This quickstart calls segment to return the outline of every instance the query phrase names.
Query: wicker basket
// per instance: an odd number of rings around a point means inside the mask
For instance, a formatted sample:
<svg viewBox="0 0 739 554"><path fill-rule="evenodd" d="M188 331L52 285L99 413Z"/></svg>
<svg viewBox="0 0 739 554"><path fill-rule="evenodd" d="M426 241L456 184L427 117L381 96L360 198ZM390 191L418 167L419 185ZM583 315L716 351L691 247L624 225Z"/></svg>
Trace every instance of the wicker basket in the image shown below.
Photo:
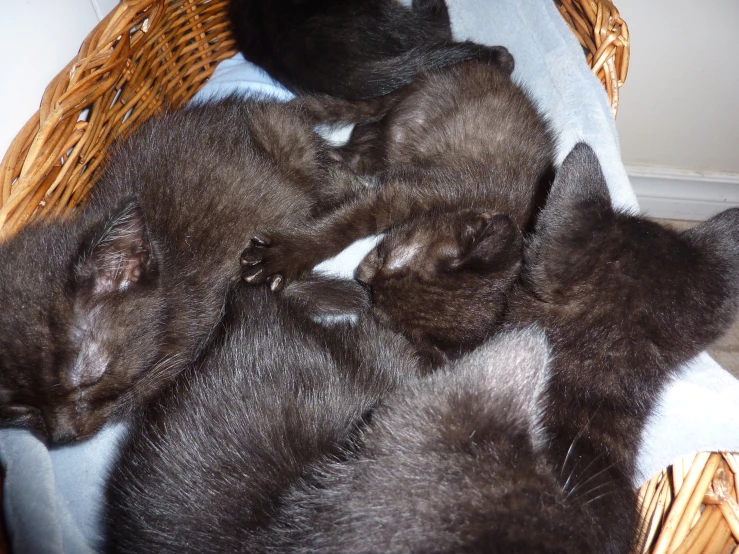
<svg viewBox="0 0 739 554"><path fill-rule="evenodd" d="M68 215L86 196L104 162L110 145L166 106L178 107L191 98L213 71L217 63L236 52L225 16L227 0L125 0L86 37L78 54L47 87L39 109L18 134L0 164L0 238L11 236L31 218ZM665 469L641 489L642 511L639 552L731 552L739 538L739 514L735 484L739 460L731 455L704 453ZM629 37L627 27L609 0L556 0L560 11L583 46L588 63L603 82L615 116L618 107L619 89L625 79L629 61Z"/></svg>

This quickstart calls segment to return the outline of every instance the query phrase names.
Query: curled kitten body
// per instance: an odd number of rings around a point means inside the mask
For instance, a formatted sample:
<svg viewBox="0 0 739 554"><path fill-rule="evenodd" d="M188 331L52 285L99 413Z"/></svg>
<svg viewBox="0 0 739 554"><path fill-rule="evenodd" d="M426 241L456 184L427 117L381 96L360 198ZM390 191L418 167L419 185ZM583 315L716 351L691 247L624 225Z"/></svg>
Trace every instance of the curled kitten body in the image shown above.
<svg viewBox="0 0 739 554"><path fill-rule="evenodd" d="M448 11L444 0L415 0L410 7L393 0L231 0L230 17L237 44L248 60L262 67L276 79L295 92L325 93L344 98L361 99L384 95L410 83L417 72L447 66L459 61L482 57L490 60L509 73L513 70L513 59L505 48L483 46L468 41L456 42L452 40Z"/></svg>
<svg viewBox="0 0 739 554"><path fill-rule="evenodd" d="M417 361L412 347L400 336L380 327L370 318L361 318L356 326L337 325L326 328L307 319L304 313L267 291L237 283L227 299L222 320L197 363L183 372L150 408L133 431L112 474L108 494L106 550L112 552L274 552L264 540L264 530L284 504L286 494L316 465L326 460L337 460L348 454L347 447L380 398L417 374Z"/></svg>
<svg viewBox="0 0 739 554"><path fill-rule="evenodd" d="M199 351L220 316L227 286L239 275L238 252L259 225L299 226L335 207L363 186L333 162L322 139L312 131L312 124L293 106L272 102L231 98L212 105L191 107L148 122L128 140L117 147L109 165L97 183L89 204L67 221L43 221L28 226L0 248L0 299L5 307L0 318L0 425L29 427L53 442L62 443L90 436L108 420L128 416L186 366Z"/></svg>
<svg viewBox="0 0 739 554"><path fill-rule="evenodd" d="M408 343L364 318L355 329L317 329L261 290L235 290L227 305L223 324L197 366L179 379L134 431L114 472L109 494L107 548L111 552L469 552L594 552L599 544L577 502L564 491L546 454L548 438L541 425L550 363L545 334L535 328L503 334L431 376L418 377Z"/></svg>
<svg viewBox="0 0 739 554"><path fill-rule="evenodd" d="M433 360L453 358L475 346L484 336L470 336L468 341L458 341L454 321L463 321L469 312L456 311L454 298L444 299L444 289L468 295L466 305L473 299L489 308L487 322L492 329L506 308L502 291L511 285L520 266L522 234L532 228L536 210L551 180L555 142L546 122L525 92L493 64L470 60L437 71L420 73L412 84L384 98L359 103L315 96L298 98L294 102L317 119L333 121L361 120L348 144L340 149L341 157L358 171L376 174L379 185L303 229L263 229L248 245L242 256L251 261L243 276L255 282L277 274L289 282L322 260L335 254L356 238L390 230L385 240L364 262L358 273L376 297L394 300L375 304L373 308L383 320L394 322L395 328L410 338ZM431 312L442 302L449 311L435 321L425 317L413 320L403 317L422 305ZM400 265L391 260L408 260L402 266L404 288L397 288ZM457 290L448 286L457 279ZM450 248L437 248L442 242Z"/></svg>

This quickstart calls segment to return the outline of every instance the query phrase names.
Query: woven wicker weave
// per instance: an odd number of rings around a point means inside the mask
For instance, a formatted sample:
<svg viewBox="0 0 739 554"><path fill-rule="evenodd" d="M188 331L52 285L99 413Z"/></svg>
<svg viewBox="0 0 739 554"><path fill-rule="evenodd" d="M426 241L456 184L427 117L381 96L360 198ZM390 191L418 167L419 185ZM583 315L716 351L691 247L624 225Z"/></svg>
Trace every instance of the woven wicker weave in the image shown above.
<svg viewBox="0 0 739 554"><path fill-rule="evenodd" d="M226 0L202 1L129 0L123 2L98 25L83 42L77 57L68 64L46 88L39 110L27 123L12 143L0 166L0 238L12 235L33 215L42 216L48 214L66 215L84 199L113 141L136 128L165 105L178 107L191 98L213 71L217 63L235 52L225 16Z"/></svg>
<svg viewBox="0 0 739 554"><path fill-rule="evenodd" d="M614 118L617 114L619 99L619 89L625 81L628 69L630 48L628 28L615 7L609 0L555 0L560 11L585 50L587 62L603 83L609 97Z"/></svg>
<svg viewBox="0 0 739 554"><path fill-rule="evenodd" d="M178 107L191 98L213 71L217 63L236 52L225 16L227 0L125 0L86 37L78 54L47 87L38 110L13 141L0 166L0 238L11 236L31 218L68 214L83 201L105 160L110 145L166 106ZM682 462L660 473L639 492L643 503L639 552L717 552L730 552L739 538L739 513L735 485L738 461L734 456L702 453L691 462ZM582 44L589 64L604 84L615 117L618 106L618 92L625 79L629 61L629 37L627 27L609 0L555 0L562 14Z"/></svg>

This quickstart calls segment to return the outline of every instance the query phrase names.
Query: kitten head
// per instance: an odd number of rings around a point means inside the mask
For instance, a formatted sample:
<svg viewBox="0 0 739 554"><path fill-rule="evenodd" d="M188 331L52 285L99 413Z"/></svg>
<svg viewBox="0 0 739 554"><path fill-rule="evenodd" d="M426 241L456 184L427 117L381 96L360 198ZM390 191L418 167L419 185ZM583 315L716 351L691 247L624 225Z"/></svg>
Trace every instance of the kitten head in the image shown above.
<svg viewBox="0 0 739 554"><path fill-rule="evenodd" d="M138 372L152 363L157 350L155 333L162 311L157 292L157 264L141 210L135 202L127 202L114 214L99 218L92 224L76 221L39 223L28 227L6 244L0 245L0 298L4 307L0 315L0 403L0 425L30 428L56 444L86 437L100 428L118 407L119 396L130 387Z"/></svg>
<svg viewBox="0 0 739 554"><path fill-rule="evenodd" d="M324 486L331 529L325 533L336 538L338 549L363 551L362 546L389 552L591 552L588 526L571 506L545 457L546 439L541 427L542 399L549 376L549 353L544 333L534 328L502 334L454 363L387 396L373 413L371 421L361 436L357 459L340 468L335 482ZM324 531L319 524L316 528L320 536Z"/></svg>
<svg viewBox="0 0 739 554"><path fill-rule="evenodd" d="M383 322L407 337L436 365L475 347L487 337L502 317L507 293L519 274L522 257L522 235L516 223L507 215L475 210L461 210L418 217L389 231L382 242L370 252L357 269L357 279L370 287L374 313Z"/></svg>
<svg viewBox="0 0 739 554"><path fill-rule="evenodd" d="M608 356L618 356L620 350L639 357L637 364L660 362L671 365L695 355L724 332L735 316L739 305L739 209L728 210L682 234L642 217L620 212L612 208L606 184L595 153L585 144L578 144L563 162L537 224L535 235L525 251L524 288L528 292L526 301L512 301L520 321L538 319L537 314L552 324L545 328L557 328L561 339L598 348L605 344L624 347L609 350ZM588 342L587 333L595 334Z"/></svg>

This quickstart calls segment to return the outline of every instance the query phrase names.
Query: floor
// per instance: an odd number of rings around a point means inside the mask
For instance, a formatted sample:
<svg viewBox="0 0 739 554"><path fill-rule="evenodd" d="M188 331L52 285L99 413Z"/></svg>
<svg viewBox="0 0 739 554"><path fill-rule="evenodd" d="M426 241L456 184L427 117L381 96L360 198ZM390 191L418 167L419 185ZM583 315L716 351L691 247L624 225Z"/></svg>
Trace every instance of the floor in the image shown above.
<svg viewBox="0 0 739 554"><path fill-rule="evenodd" d="M734 325L724 337L710 348L709 352L714 358L719 363L728 371L732 373L735 377L739 378L739 314L737 314L737 319ZM659 222L681 230L687 229L697 224L699 222L691 221L667 220L658 220Z"/></svg>

